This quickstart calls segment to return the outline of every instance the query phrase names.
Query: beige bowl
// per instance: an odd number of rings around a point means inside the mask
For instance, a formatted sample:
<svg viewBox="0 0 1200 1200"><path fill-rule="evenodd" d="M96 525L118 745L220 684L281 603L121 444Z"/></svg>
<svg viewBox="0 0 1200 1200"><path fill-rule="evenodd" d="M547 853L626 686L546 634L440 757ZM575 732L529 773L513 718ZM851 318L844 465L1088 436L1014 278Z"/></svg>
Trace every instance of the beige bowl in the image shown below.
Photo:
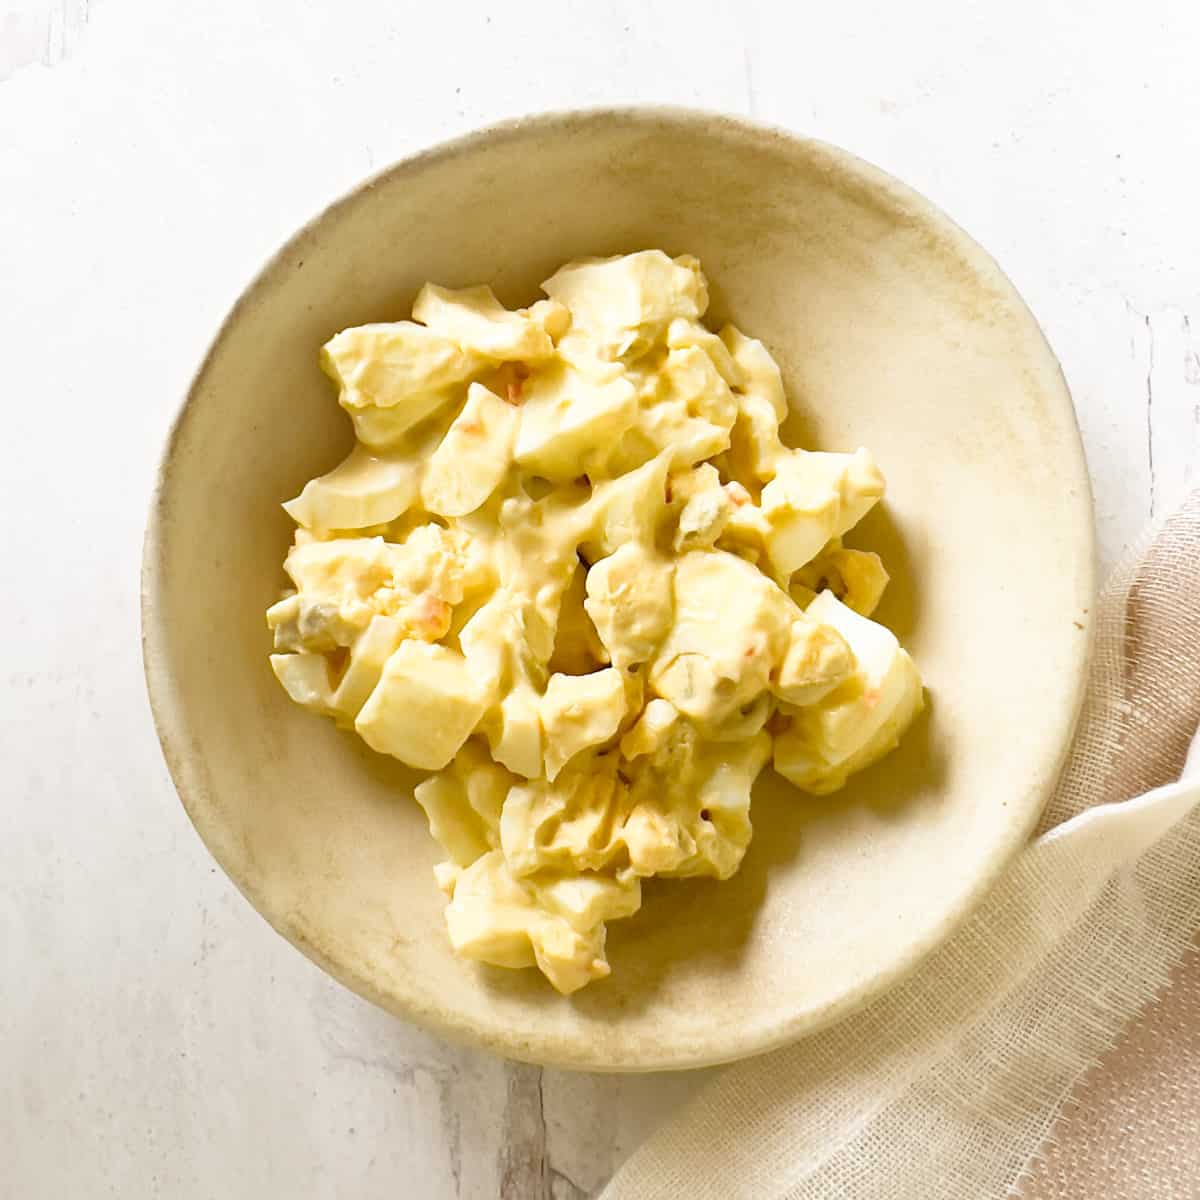
<svg viewBox="0 0 1200 1200"><path fill-rule="evenodd" d="M1030 313L991 259L946 218L904 186L837 149L732 119L683 111L645 109L542 116L494 127L410 158L362 185L303 229L271 261L232 309L192 386L168 443L147 535L143 599L145 665L159 736L185 808L215 858L268 921L315 962L363 996L405 1018L521 1060L624 1071L694 1067L749 1055L795 1038L860 1005L909 969L968 912L1032 828L1067 748L1079 702L1089 638L1094 555L1088 480L1069 396L1057 365ZM714 319L732 318L779 357L795 410L793 434L810 447L874 450L889 481L889 498L852 540L881 551L895 578L879 615L911 649L930 689L930 708L897 752L833 797L816 802L767 777L754 795L755 837L740 874L731 881L650 885L642 913L610 926L611 978L564 1000L535 971L507 972L462 962L450 954L431 868L439 855L409 794L415 776L290 703L271 675L263 610L277 595L290 524L278 504L341 457L352 435L316 362L320 343L348 324L403 317L423 280L455 286L488 281L511 306L533 300L539 281L566 259L649 247L698 254L712 284Z"/></svg>

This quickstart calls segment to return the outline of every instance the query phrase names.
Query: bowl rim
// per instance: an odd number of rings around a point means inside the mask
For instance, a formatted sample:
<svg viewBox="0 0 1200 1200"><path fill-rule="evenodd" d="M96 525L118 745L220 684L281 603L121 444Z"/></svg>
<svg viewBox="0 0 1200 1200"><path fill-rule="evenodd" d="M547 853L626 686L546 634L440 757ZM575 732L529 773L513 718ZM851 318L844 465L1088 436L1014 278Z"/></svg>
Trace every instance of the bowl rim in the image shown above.
<svg viewBox="0 0 1200 1200"><path fill-rule="evenodd" d="M541 111L503 119L413 151L350 186L307 220L270 255L243 286L209 342L170 423L156 473L144 539L140 578L140 614L143 669L154 726L175 791L200 839L233 884L271 926L325 972L378 1007L458 1043L481 1047L509 1058L542 1065L609 1072L639 1072L699 1069L771 1051L826 1027L866 1005L909 975L928 955L963 925L1032 833L1067 758L1083 702L1093 638L1097 559L1092 488L1074 406L1062 369L1038 321L1007 275L989 253L933 202L884 170L836 145L777 125L713 109L669 104L599 105ZM1073 432L1073 461L1064 464L1079 485L1074 524L1080 541L1078 593L1088 598L1080 614L1085 633L1075 641L1069 682L1052 717L1059 732L1059 751L1038 804L1031 804L995 843L985 868L949 911L862 986L821 1009L782 1019L766 1030L726 1029L702 1049L660 1049L616 1061L598 1057L575 1039L484 1031L457 1017L453 1009L420 1006L410 998L381 990L372 978L344 964L270 902L257 883L228 861L208 823L210 806L203 781L189 763L194 751L187 733L184 701L167 665L169 632L157 599L164 570L165 528L175 458L189 421L194 401L230 328L304 242L324 221L352 205L381 183L539 129L613 121L650 127L665 123L705 131L722 130L744 139L823 157L832 168L888 200L937 233L980 280L988 280L1013 316L1024 322L1029 351L1040 363Z"/></svg>

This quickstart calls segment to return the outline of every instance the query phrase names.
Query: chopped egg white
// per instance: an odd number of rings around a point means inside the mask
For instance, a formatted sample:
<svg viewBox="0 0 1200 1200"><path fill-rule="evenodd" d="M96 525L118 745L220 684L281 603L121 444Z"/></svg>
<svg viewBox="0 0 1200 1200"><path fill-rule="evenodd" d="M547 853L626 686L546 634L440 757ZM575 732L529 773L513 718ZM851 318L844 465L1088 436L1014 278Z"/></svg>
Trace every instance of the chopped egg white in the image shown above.
<svg viewBox="0 0 1200 1200"><path fill-rule="evenodd" d="M814 599L805 614L839 631L853 656L854 668L850 675L812 704L796 708L788 728L775 739L774 764L778 771L797 786L819 795L841 787L850 773L864 768L895 747L900 737L924 705L921 682L912 660L889 630L850 609L827 590Z"/></svg>
<svg viewBox="0 0 1200 1200"><path fill-rule="evenodd" d="M461 517L473 512L489 498L508 472L512 458L514 441L519 423L519 414L516 408L479 383L471 383L464 406L431 456L421 486L421 499L428 512L447 517Z"/></svg>
<svg viewBox="0 0 1200 1200"><path fill-rule="evenodd" d="M391 522L409 510L419 498L422 464L419 459L408 455L392 458L359 444L341 464L328 473L308 483L297 498L284 504L284 508L301 527L318 532L337 530L353 531Z"/></svg>

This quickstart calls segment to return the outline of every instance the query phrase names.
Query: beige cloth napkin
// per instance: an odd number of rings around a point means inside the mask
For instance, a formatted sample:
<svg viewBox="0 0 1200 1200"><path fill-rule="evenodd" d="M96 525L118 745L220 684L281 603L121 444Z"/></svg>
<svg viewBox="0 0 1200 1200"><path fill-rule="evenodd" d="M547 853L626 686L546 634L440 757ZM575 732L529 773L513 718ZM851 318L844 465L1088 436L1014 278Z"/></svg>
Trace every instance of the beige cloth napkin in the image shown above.
<svg viewBox="0 0 1200 1200"><path fill-rule="evenodd" d="M1089 692L1074 747L1038 834L967 924L905 983L845 1022L785 1049L728 1068L636 1151L603 1192L604 1200L1000 1200L1116 1200L1200 1197L1200 952L1186 953L1200 924L1200 739L1185 769L1189 745L1200 721L1200 497L1198 492L1117 571L1101 599Z"/></svg>

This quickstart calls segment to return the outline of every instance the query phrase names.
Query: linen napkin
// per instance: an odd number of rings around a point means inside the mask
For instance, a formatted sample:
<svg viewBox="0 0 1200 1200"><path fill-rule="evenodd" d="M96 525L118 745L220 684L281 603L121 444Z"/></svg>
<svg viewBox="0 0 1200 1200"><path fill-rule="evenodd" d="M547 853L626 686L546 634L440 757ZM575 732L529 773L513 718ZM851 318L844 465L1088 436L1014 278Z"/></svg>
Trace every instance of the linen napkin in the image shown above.
<svg viewBox="0 0 1200 1200"><path fill-rule="evenodd" d="M784 1049L729 1067L635 1152L602 1193L603 1200L884 1200L1069 1200L1200 1197L1200 952L1187 953L1200 923L1200 743L1187 755L1200 718L1200 491L1148 536L1108 583L1100 600L1089 689L1072 751L1036 836L966 924L901 986L838 1025Z"/></svg>

